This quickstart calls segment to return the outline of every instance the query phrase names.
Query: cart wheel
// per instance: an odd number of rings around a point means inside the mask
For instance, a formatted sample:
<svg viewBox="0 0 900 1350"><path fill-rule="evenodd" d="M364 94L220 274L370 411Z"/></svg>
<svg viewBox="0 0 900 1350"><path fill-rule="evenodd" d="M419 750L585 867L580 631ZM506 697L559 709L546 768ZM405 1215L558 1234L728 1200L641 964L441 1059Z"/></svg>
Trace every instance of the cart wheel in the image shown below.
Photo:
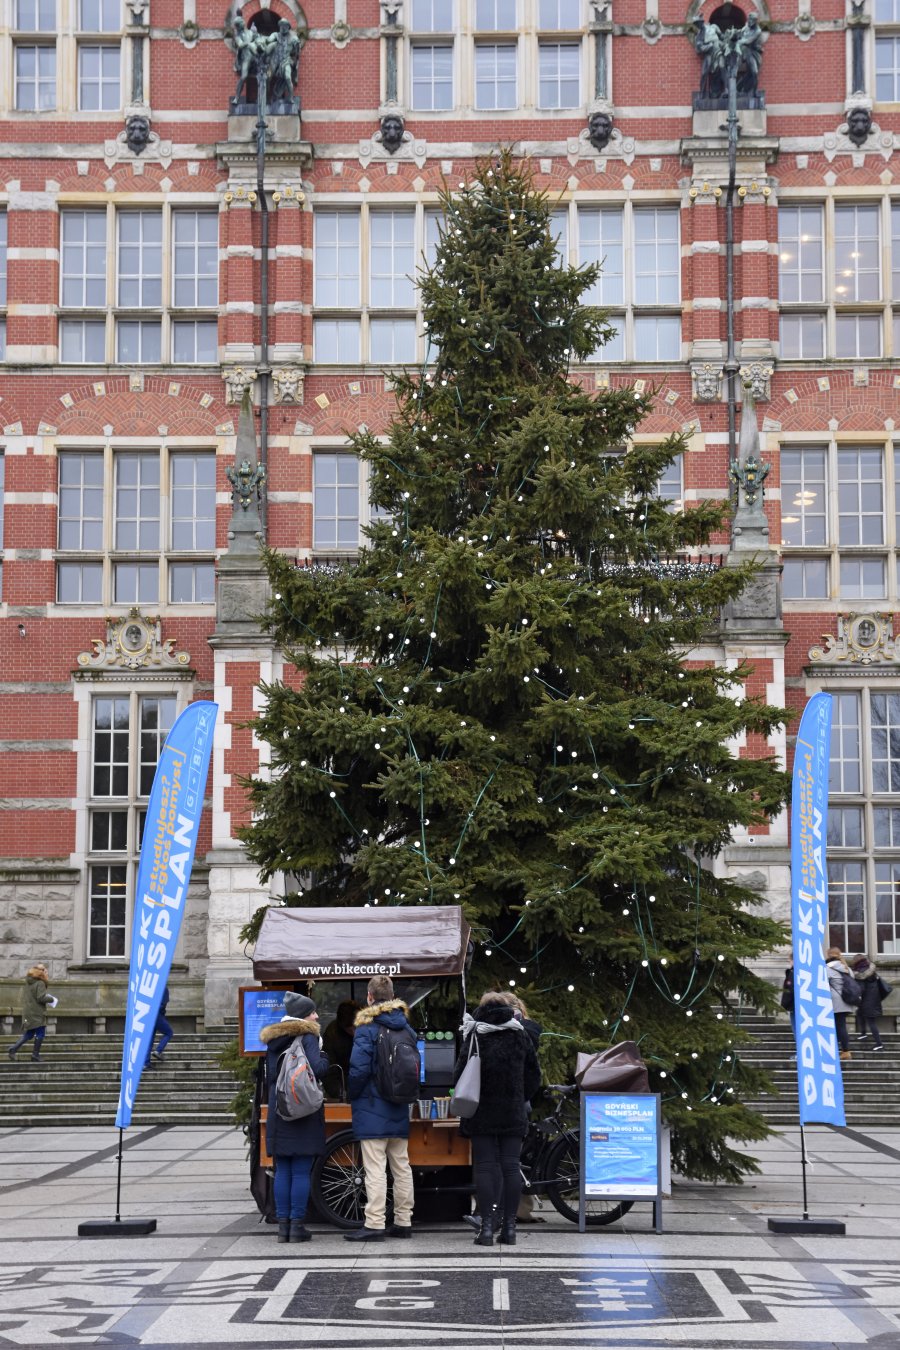
<svg viewBox="0 0 900 1350"><path fill-rule="evenodd" d="M327 1142L327 1152L316 1159L311 1174L311 1195L313 1203L322 1220L339 1228L350 1229L363 1227L367 1198L361 1150L350 1129L335 1133ZM388 1171L387 1223L392 1209L392 1189L390 1175Z"/></svg>
<svg viewBox="0 0 900 1350"><path fill-rule="evenodd" d="M580 1152L578 1135L570 1133L562 1136L550 1148L543 1170L543 1175L546 1191L553 1205L561 1215L575 1223L579 1220ZM632 1207L633 1201L617 1201L600 1198L585 1198L586 1223L590 1227L612 1224L625 1215Z"/></svg>

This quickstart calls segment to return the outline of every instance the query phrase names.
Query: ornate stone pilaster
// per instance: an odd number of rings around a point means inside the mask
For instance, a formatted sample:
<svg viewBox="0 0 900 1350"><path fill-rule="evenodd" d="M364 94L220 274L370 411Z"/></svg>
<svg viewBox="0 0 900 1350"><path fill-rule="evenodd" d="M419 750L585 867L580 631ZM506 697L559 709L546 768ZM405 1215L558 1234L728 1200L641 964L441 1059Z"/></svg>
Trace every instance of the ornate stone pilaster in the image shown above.
<svg viewBox="0 0 900 1350"><path fill-rule="evenodd" d="M261 555L261 530L258 503L262 484L249 386L242 397L234 463L227 475L234 489L228 548L218 561L217 622L210 644L214 653L214 697L223 710L217 723L213 763L213 846L206 860L209 866L208 962L204 997L206 1026L220 1026L235 1015L238 987L252 975L239 933L258 907L271 899L269 888L260 882L257 869L248 860L235 832L250 819L246 798L238 780L244 772L266 773L265 754L242 724L257 703L259 685L276 677L274 640L261 630L260 621L269 599L268 579Z"/></svg>

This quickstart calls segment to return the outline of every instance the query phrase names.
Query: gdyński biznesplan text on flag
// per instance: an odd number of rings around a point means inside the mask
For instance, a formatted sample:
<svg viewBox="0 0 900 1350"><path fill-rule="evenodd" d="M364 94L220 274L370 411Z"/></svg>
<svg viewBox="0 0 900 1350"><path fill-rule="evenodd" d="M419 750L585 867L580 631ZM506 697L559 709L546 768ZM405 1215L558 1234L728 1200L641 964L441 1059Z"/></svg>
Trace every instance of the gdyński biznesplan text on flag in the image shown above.
<svg viewBox="0 0 900 1350"><path fill-rule="evenodd" d="M161 752L149 798L138 869L132 927L130 973L117 1127L128 1128L139 1081L150 1050L155 1024L181 926L196 846L215 728L218 705L208 700L190 704L176 719Z"/></svg>
<svg viewBox="0 0 900 1350"><path fill-rule="evenodd" d="M794 993L800 1122L845 1125L843 1085L830 988L824 955L828 932L828 900L826 862L826 839L832 699L830 694L815 693L806 705L798 731L794 761L791 817L792 941L794 964Z"/></svg>

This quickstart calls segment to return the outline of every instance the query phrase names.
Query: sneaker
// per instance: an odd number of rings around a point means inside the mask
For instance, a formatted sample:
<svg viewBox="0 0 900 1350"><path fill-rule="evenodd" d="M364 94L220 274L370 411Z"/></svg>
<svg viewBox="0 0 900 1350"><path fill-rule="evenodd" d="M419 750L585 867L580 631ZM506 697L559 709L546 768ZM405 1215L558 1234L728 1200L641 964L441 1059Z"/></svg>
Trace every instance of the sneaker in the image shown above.
<svg viewBox="0 0 900 1350"><path fill-rule="evenodd" d="M866 1032L857 1036L856 1039L858 1041L863 1041L869 1038L870 1033Z"/></svg>
<svg viewBox="0 0 900 1350"><path fill-rule="evenodd" d="M873 1052L883 1052L885 1048L884 1043L877 1043L873 1048Z"/></svg>
<svg viewBox="0 0 900 1350"><path fill-rule="evenodd" d="M382 1241L386 1238L384 1229L378 1230L371 1229L363 1227L343 1234L344 1240L351 1241Z"/></svg>
<svg viewBox="0 0 900 1350"><path fill-rule="evenodd" d="M161 1062L163 1059L163 1054L158 1051L154 1050L152 1054L153 1059Z"/></svg>

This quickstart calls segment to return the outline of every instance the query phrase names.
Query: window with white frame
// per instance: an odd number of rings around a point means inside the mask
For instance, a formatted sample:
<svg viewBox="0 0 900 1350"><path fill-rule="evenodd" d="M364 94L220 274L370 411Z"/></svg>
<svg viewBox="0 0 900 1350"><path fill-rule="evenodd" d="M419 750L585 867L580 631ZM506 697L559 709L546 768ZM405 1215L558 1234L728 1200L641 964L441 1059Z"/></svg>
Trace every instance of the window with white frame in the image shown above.
<svg viewBox="0 0 900 1350"><path fill-rule="evenodd" d="M425 358L424 339L417 314L418 300L417 274L423 264L433 260L439 229L439 212L419 206L383 207L373 203L360 209L316 211L314 227L314 360L321 364L353 364L369 362L376 365L413 364Z"/></svg>
<svg viewBox="0 0 900 1350"><path fill-rule="evenodd" d="M900 954L900 809L895 805L900 784L900 690L878 687L833 690L833 705L827 843L829 911L829 943L849 953Z"/></svg>
<svg viewBox="0 0 900 1350"><path fill-rule="evenodd" d="M781 505L783 568L783 593L785 601L830 599L845 602L883 602L900 596L898 584L898 549L900 545L900 446L831 444L815 445L786 445L781 450Z"/></svg>
<svg viewBox="0 0 900 1350"><path fill-rule="evenodd" d="M900 102L900 0L874 0L875 50L875 95L878 102Z"/></svg>
<svg viewBox="0 0 900 1350"><path fill-rule="evenodd" d="M457 7L456 0L410 0L408 10L407 81L409 106L414 111L443 112L462 106L484 111L510 112L524 105L550 111L580 108L584 99L584 44L585 18L583 0L462 0Z"/></svg>
<svg viewBox="0 0 900 1350"><path fill-rule="evenodd" d="M612 339L596 351L591 359L605 363L625 360L642 363L672 362L681 360L681 305L679 207L675 206L593 205L578 203L553 213L551 228L561 262L601 263L601 275L585 295L585 302L608 309L610 322L616 330Z"/></svg>
<svg viewBox="0 0 900 1350"><path fill-rule="evenodd" d="M56 43L57 21L55 0L12 0L13 26L13 52L14 106L16 110L31 112L55 110L57 106L56 65L57 60Z"/></svg>
<svg viewBox="0 0 900 1350"><path fill-rule="evenodd" d="M827 355L850 360L877 359L887 354L885 343L892 342L890 316L884 313L891 288L882 282L882 237L893 232L893 204L885 197L857 203L828 201L823 204L781 204L779 214L780 356L789 360L819 359Z"/></svg>
<svg viewBox="0 0 900 1350"><path fill-rule="evenodd" d="M134 691L96 695L91 702L91 760L89 768L87 860L88 910L87 952L90 958L111 959L126 958L137 867L149 795L163 744L179 710L177 693Z"/></svg>
<svg viewBox="0 0 900 1350"><path fill-rule="evenodd" d="M78 108L87 111L117 110L122 104L121 79L122 50L121 37L124 15L123 0L78 0L77 72L78 88Z"/></svg>
<svg viewBox="0 0 900 1350"><path fill-rule="evenodd" d="M218 356L217 294L218 280L218 213L207 209L154 209L124 210L64 207L60 213L60 360L64 363L94 364L112 360L126 364L216 364ZM115 238L115 249L108 249L109 239Z"/></svg>
<svg viewBox="0 0 900 1350"><path fill-rule="evenodd" d="M517 107L517 46L515 42L501 43L478 43L475 47L475 108L487 110L511 109Z"/></svg>
<svg viewBox="0 0 900 1350"><path fill-rule="evenodd" d="M177 449L130 450L108 448L59 450L58 461L57 600L59 604L178 605L211 605L214 601L215 514L215 452Z"/></svg>
<svg viewBox="0 0 900 1350"><path fill-rule="evenodd" d="M411 0L410 105L413 110L434 111L451 109L454 105L454 41L455 29L454 0Z"/></svg>
<svg viewBox="0 0 900 1350"><path fill-rule="evenodd" d="M362 529L387 514L378 510L369 500L367 467L350 451L342 447L315 449L313 453L313 553L318 556L353 555L365 544Z"/></svg>

